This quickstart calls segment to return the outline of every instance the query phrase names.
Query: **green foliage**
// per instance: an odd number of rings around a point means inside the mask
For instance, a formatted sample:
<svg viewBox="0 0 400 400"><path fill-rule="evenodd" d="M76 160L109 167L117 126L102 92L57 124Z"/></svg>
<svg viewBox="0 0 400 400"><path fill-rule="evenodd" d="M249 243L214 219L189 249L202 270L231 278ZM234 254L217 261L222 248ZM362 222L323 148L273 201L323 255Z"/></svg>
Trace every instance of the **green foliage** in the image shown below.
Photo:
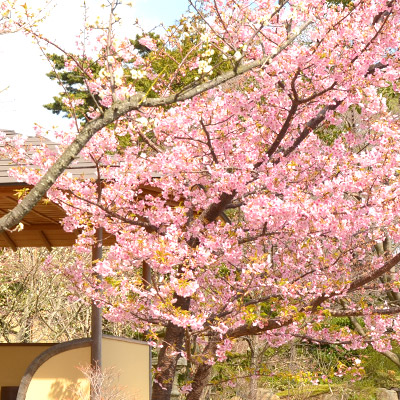
<svg viewBox="0 0 400 400"><path fill-rule="evenodd" d="M90 108L96 109L96 103L100 100L97 96L92 97L85 84L85 75L81 72L75 71L70 71L65 68L65 63L72 60L57 54L47 54L48 58L53 64L53 70L46 75L52 80L56 80L63 88L65 90L53 98L53 102L43 106L47 109L58 115L61 114L65 117L72 118L71 109L63 101L63 99L76 100L83 100L83 104L76 107L74 111L77 119L83 121L87 119L86 114ZM91 73L95 77L97 77L101 68L98 64L93 62L89 63L87 60L77 59L87 71Z"/></svg>
<svg viewBox="0 0 400 400"><path fill-rule="evenodd" d="M353 4L353 0L328 0L328 3L334 5L338 6L339 5L343 5L344 7L348 7L352 5Z"/></svg>
<svg viewBox="0 0 400 400"><path fill-rule="evenodd" d="M356 383L343 385L339 384L323 384L315 386L310 385L295 389L289 389L278 392L277 395L281 398L288 399L305 400L314 398L320 400L323 394L333 393L333 398L351 400L375 400L375 387L364 387Z"/></svg>
<svg viewBox="0 0 400 400"><path fill-rule="evenodd" d="M243 398L243 393L247 393L251 379L256 379L258 387L264 387L269 388L282 398L303 400L319 396L325 393L333 393L349 400L375 400L375 394L376 388L381 387L391 388L400 386L400 370L385 356L377 352L370 346L366 349L349 351L340 346L326 344L321 345L299 342L277 348L264 347L262 341L250 339L243 341L238 341L231 352L227 353L227 361L215 364L211 382L212 388L212 398L217 400L226 399L235 395ZM355 381L352 374L341 377L336 375L337 370L343 371L352 366L355 358L360 359L366 375L361 375L361 379ZM330 318L328 323L336 329L349 327L349 318ZM392 350L398 354L400 347L396 346ZM252 350L245 344L251 341ZM311 383L320 380L317 385Z"/></svg>
<svg viewBox="0 0 400 400"><path fill-rule="evenodd" d="M121 62L125 72L124 76L126 84L135 86L136 91L144 93L150 98L158 96L154 88L159 78L169 83L171 91L178 92L184 88L188 88L197 84L205 79L211 79L218 74L232 67L230 61L224 59L222 54L215 52L209 56L212 60L213 71L206 76L199 76L197 69L188 69L185 61L203 57L206 50L200 46L200 34L189 33L185 24L181 20L180 31L182 38L178 46L170 48L162 42L159 36L153 33L145 34L150 37L157 43L158 50L152 51L138 41L145 35L137 35L135 39L130 41L140 56L147 60L157 78L153 79L146 77L134 80L130 76L133 60L124 61L116 56L116 61ZM53 64L53 70L46 75L51 79L58 81L64 90L57 96L53 98L53 102L43 106L56 114L60 114L68 118L75 117L83 122L87 120L87 111L98 108L101 99L97 96L92 96L86 86L86 76L91 76L91 80L98 78L102 67L101 63L73 56L68 57L55 54L48 54L49 58ZM76 107L74 111L75 115L71 115L71 108L64 104L65 99L72 100L82 100L83 104ZM65 68L66 62L79 63L81 67L72 71ZM180 73L175 72L180 68ZM106 59L105 54L101 58Z"/></svg>
<svg viewBox="0 0 400 400"><path fill-rule="evenodd" d="M363 381L364 385L368 384L375 387L384 387L388 388L400 386L400 371L393 362L383 355L369 347L366 349L359 353L362 356L364 368L366 372L366 376ZM400 353L400 346L393 344L393 349L392 351L398 354Z"/></svg>
<svg viewBox="0 0 400 400"><path fill-rule="evenodd" d="M300 388L283 390L277 393L278 396L284 398L286 397L299 399L301 398L308 399L315 396L321 395L326 393L330 393L332 389L332 385L322 384L324 385L312 386L305 386Z"/></svg>
<svg viewBox="0 0 400 400"><path fill-rule="evenodd" d="M330 146L333 144L336 139L340 136L343 131L343 127L338 126L331 124L326 124L316 130L315 133L321 140L321 141Z"/></svg>
<svg viewBox="0 0 400 400"><path fill-rule="evenodd" d="M382 95L386 100L387 105L389 110L393 112L398 113L400 112L400 93L396 92L393 88L392 84L386 87L378 89L378 93Z"/></svg>
<svg viewBox="0 0 400 400"><path fill-rule="evenodd" d="M353 129L350 123L345 122L345 117L344 119L342 115L343 122L339 125L330 124L329 122L326 122L315 131L315 133L323 142L329 146L331 146L338 137L344 132ZM362 110L361 105L352 105L349 110L353 111L356 113L361 114ZM341 115L335 115L339 117Z"/></svg>

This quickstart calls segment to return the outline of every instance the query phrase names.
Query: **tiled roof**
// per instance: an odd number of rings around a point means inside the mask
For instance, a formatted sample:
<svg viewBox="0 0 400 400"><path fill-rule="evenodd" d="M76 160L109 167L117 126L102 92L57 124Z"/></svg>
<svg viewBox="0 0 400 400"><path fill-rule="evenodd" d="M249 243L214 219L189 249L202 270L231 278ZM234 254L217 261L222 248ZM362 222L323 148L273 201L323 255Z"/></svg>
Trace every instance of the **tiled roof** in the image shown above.
<svg viewBox="0 0 400 400"><path fill-rule="evenodd" d="M75 177L83 176L86 178L96 178L96 170L94 164L82 158L79 158L73 162L73 164L66 171L72 173ZM13 177L9 177L8 171L13 167L17 166L12 160L8 159L0 159L0 186L18 184L22 183L18 181ZM47 139L40 139L40 140L36 137L27 137L26 142L27 147L40 146L43 142L47 144L50 148L55 148L57 144ZM17 133L11 130L1 130L0 128L0 132L5 133L7 138L11 139L18 135ZM28 150L28 153L32 153L32 151Z"/></svg>

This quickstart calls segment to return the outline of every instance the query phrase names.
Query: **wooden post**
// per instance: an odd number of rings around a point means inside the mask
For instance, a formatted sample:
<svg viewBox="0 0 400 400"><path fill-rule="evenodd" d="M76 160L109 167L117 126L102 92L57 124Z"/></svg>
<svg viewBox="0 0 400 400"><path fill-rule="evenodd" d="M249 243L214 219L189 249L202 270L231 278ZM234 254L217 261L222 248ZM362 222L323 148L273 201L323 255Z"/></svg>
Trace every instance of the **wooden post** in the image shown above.
<svg viewBox="0 0 400 400"><path fill-rule="evenodd" d="M92 302L91 330L91 367L94 369L101 369L102 365L102 309ZM94 266L98 260L102 258L103 229L99 227L96 232L96 243L93 247L92 252L92 265ZM101 280L102 279L101 275L96 274L96 279ZM94 400L94 394L91 388L91 400Z"/></svg>

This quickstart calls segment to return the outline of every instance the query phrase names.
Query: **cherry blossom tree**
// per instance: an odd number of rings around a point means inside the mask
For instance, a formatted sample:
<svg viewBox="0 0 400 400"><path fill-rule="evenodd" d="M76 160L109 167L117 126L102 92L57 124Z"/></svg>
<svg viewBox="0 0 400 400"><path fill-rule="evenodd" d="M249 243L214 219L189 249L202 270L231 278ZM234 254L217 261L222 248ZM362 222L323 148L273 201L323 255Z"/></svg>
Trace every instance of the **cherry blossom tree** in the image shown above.
<svg viewBox="0 0 400 400"><path fill-rule="evenodd" d="M82 230L76 248L84 256L95 242L95 232L100 228L117 239L115 243L93 269L79 259L68 271L82 293L91 297L106 310L106 317L112 321L129 321L135 329L147 333L159 350L152 399L169 399L178 358L185 357L193 367L183 390L187 400L199 399L216 361L223 361L237 338L257 334L271 346L280 346L298 337L318 342L342 344L350 350L372 345L379 351L390 351L391 340L400 340L400 309L395 300L380 297L381 291L398 293L400 253L373 250L386 240L399 244L399 118L389 111L378 89L392 83L396 92L399 75L399 1L362 0L329 3L321 0L265 1L202 0L200 8L192 1L194 13L183 18L181 23L157 39L147 36L141 41L151 52L143 58L127 39L117 39L112 32L114 12L104 30L96 29L96 53L85 60L66 54L66 68L81 73L96 105L88 114L90 121L78 126L76 132L58 132L60 146L57 151L41 146L30 159L22 146L5 143L8 156L50 169L41 177L39 170L25 167L12 172L35 186L13 212L0 219L1 230L15 225L45 193L66 210L65 230ZM98 180L86 181L61 173L79 153L97 165ZM365 323L362 334L348 328L328 329L332 316L354 317L363 315ZM156 72L151 60L170 57L176 68ZM339 132L328 144L320 133L336 127ZM342 116L348 111L357 116L355 124L344 124ZM93 59L102 67L97 77L88 66ZM65 99L73 114L78 101ZM129 145L121 147L119 137L130 137ZM136 90L139 80L148 84L143 91ZM188 39L192 46L181 46ZM390 272L390 279L380 279Z"/></svg>

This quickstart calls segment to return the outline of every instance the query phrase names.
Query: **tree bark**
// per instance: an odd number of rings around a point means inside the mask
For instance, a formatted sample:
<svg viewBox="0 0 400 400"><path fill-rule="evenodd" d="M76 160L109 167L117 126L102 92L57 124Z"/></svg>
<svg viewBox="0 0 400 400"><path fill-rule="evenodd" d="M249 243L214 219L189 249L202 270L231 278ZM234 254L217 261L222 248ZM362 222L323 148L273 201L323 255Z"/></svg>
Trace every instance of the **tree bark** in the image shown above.
<svg viewBox="0 0 400 400"><path fill-rule="evenodd" d="M192 385L192 389L188 395L187 394L186 400L200 400L202 394L204 389L208 383L210 378L212 367L212 363L203 363L198 366L195 374ZM218 342L215 338L211 337L204 351L204 355L214 357Z"/></svg>
<svg viewBox="0 0 400 400"><path fill-rule="evenodd" d="M198 368L196 372L192 386L192 391L187 395L186 400L199 400L204 389L209 380L212 367L211 365L203 364L201 364Z"/></svg>
<svg viewBox="0 0 400 400"><path fill-rule="evenodd" d="M152 389L152 400L170 400L171 393L178 360L181 356L181 351L183 350L183 346L185 334L185 329L170 322L167 326L165 335L160 352L159 353L156 373ZM190 299L175 295L176 300L175 307L187 311L190 305Z"/></svg>

